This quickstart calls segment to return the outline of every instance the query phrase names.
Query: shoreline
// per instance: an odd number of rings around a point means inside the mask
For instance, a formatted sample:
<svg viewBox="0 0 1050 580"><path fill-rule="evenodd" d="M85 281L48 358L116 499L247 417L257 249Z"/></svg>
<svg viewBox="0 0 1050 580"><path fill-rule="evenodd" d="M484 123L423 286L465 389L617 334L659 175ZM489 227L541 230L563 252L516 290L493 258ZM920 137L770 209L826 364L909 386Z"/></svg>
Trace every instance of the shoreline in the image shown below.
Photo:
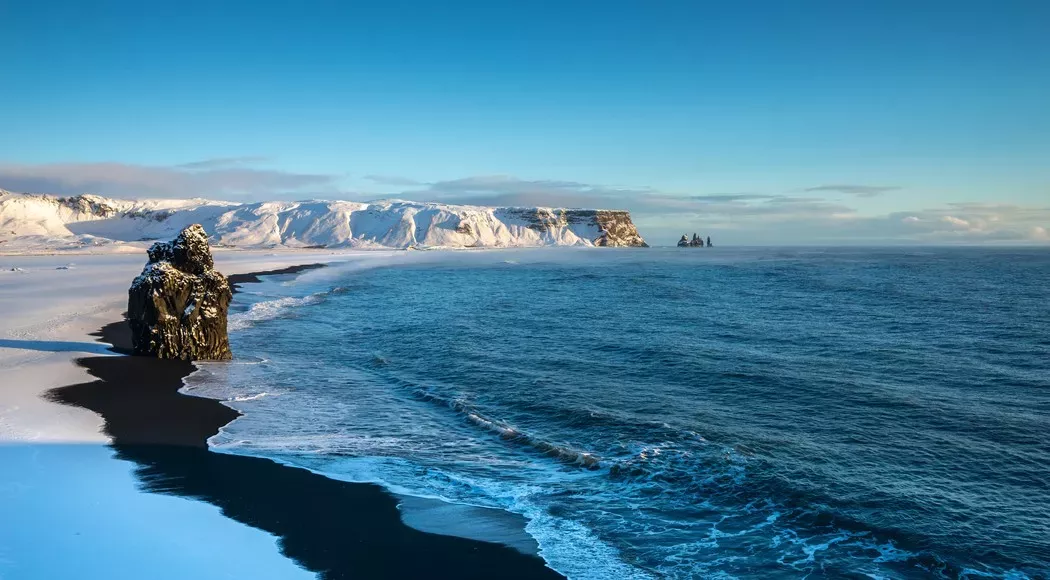
<svg viewBox="0 0 1050 580"><path fill-rule="evenodd" d="M302 567L325 578L376 577L430 577L487 578L496 575L509 578L562 578L539 557L527 555L506 545L420 531L403 523L398 498L377 484L344 482L265 458L210 452L206 440L241 414L220 401L181 393L184 378L197 369L193 363L132 356L89 356L75 362L97 380L51 389L45 396L51 401L90 410L101 416L117 458L135 463L135 473L145 491L194 499L216 505L226 517L277 536L281 552ZM113 345L112 352L126 354L130 346L130 332L124 320L107 324L93 335ZM242 284L259 282L261 276L291 274L325 266L318 263L228 276L234 291Z"/></svg>

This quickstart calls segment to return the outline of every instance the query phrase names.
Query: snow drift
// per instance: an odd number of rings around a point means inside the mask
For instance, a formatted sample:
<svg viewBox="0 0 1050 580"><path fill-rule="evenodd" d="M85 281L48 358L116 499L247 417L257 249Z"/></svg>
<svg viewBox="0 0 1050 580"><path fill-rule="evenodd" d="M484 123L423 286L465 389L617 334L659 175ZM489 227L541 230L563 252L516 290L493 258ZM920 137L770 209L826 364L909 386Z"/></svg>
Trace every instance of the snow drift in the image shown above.
<svg viewBox="0 0 1050 580"><path fill-rule="evenodd" d="M39 248L68 249L136 243L171 237L190 224L202 224L214 245L238 247L338 247L369 248L586 246L646 246L626 211L549 208L501 208L404 201L310 201L241 203L201 200L121 200L92 195L69 197L13 193L0 190L0 252Z"/></svg>

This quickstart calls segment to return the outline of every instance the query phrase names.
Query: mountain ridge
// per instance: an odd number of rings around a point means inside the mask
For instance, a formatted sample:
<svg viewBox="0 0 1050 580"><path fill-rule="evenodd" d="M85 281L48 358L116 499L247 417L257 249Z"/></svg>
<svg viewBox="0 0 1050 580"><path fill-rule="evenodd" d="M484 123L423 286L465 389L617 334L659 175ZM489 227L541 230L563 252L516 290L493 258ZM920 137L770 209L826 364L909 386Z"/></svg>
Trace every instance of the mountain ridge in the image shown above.
<svg viewBox="0 0 1050 580"><path fill-rule="evenodd" d="M202 224L215 245L248 248L272 247L395 248L529 247L546 246L647 246L631 220L629 212L621 210L533 207L493 207L396 200L361 202L334 200L239 202L200 199L119 199L90 194L71 196L0 191L0 250L35 247L66 249L135 243L170 237L193 222Z"/></svg>

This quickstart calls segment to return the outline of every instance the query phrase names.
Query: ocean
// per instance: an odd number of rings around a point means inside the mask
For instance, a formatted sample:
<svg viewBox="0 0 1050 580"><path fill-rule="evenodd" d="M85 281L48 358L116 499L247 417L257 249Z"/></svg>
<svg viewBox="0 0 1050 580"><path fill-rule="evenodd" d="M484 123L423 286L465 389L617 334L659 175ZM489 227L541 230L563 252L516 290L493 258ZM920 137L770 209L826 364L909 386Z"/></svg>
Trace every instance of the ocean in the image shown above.
<svg viewBox="0 0 1050 580"><path fill-rule="evenodd" d="M245 286L234 301L230 332L236 361L204 365L186 381L190 393L222 399L245 414L209 441L217 452L267 457L340 480L377 482L397 493L520 513L548 565L572 578L783 578L814 577L908 578L1041 578L1050 572L1050 257L1046 250L945 248L566 249L397 253Z"/></svg>

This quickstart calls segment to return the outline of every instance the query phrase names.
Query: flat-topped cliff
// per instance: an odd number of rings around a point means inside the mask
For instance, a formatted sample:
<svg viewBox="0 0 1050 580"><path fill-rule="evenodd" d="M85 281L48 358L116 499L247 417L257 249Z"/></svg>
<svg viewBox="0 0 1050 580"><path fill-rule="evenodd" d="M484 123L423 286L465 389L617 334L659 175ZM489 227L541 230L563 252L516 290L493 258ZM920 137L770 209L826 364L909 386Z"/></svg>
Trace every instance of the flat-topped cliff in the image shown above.
<svg viewBox="0 0 1050 580"><path fill-rule="evenodd" d="M173 200L120 200L91 195L69 197L35 194L22 194L0 191L0 251L37 247L70 248L169 239L190 224L201 223L214 245L240 247L319 247L388 248L433 247L647 246L626 210L490 207L393 200L366 202L340 201L305 201L238 203L197 199Z"/></svg>

